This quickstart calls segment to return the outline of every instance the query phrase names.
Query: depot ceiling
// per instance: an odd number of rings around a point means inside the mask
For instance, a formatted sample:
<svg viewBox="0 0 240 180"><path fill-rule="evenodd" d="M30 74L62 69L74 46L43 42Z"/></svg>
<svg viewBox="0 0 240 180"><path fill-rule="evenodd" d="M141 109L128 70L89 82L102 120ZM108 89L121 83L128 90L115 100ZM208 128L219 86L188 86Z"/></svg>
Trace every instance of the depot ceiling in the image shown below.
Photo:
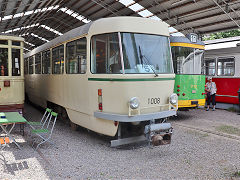
<svg viewBox="0 0 240 180"><path fill-rule="evenodd" d="M214 32L222 31L239 28L240 26L240 0L134 0L52 0L0 0L0 33L6 33L24 37L26 41L25 45L26 49L30 50L72 29L100 18L116 16L139 16L159 20L163 20L171 26L170 30L172 33L179 32L186 34L194 32L200 35L207 34Z"/></svg>

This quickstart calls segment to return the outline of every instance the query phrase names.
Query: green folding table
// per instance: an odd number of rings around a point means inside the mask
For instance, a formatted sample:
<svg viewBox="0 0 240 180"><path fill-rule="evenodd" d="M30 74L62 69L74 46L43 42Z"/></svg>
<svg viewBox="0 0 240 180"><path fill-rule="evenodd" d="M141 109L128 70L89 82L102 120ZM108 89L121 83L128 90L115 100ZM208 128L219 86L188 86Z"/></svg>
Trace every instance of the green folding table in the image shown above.
<svg viewBox="0 0 240 180"><path fill-rule="evenodd" d="M2 129L7 135L10 139L11 140L15 143L18 148L21 149L21 148L15 140L13 136L11 135L11 131L12 131L16 123L25 123L28 121L17 112L3 112L5 113L0 113L0 125ZM13 126L8 130L7 131L7 126Z"/></svg>

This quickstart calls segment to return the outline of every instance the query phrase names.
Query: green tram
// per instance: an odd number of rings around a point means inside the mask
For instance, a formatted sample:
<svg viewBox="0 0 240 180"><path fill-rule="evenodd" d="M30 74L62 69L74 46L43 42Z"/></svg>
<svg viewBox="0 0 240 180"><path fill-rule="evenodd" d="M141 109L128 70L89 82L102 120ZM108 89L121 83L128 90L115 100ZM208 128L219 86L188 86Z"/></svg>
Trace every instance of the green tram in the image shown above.
<svg viewBox="0 0 240 180"><path fill-rule="evenodd" d="M180 36L170 36L170 40L172 55L173 59L174 71L176 75L174 88L174 92L178 95L178 108L187 108L201 106L205 106L205 76L202 70L203 56L205 47L204 43L199 40L195 34L190 34L186 37Z"/></svg>

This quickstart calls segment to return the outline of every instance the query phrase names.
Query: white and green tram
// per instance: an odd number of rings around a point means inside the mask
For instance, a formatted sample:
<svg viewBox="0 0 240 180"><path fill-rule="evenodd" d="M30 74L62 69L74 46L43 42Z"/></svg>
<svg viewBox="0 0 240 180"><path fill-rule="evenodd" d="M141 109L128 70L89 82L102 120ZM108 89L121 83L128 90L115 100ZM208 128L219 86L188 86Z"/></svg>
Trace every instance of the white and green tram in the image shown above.
<svg viewBox="0 0 240 180"><path fill-rule="evenodd" d="M173 69L170 47L168 27L166 23L149 19L136 17L111 17L97 20L72 30L37 48L25 55L25 66L29 67L25 75L26 81L26 93L29 100L43 107L54 106L62 117L69 117L72 127L81 126L101 134L115 137L116 139L111 141L111 146L116 146L146 139L154 145L166 144L170 143L172 130L171 124L164 121L168 117L176 115L178 99L176 94L173 93L175 76Z"/></svg>

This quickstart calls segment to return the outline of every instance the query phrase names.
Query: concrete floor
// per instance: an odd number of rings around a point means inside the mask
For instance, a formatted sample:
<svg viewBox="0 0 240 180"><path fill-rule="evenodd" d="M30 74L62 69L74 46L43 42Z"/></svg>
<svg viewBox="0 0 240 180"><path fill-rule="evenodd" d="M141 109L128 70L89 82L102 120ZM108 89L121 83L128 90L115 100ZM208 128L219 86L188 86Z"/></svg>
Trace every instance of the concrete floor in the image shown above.
<svg viewBox="0 0 240 180"><path fill-rule="evenodd" d="M178 117L170 120L174 129L171 145L149 148L146 144L142 143L121 148L109 148L109 138L86 130L82 128L77 131L72 131L70 127L58 121L52 138L54 145L48 143L42 146L38 151L34 151L31 146L32 139L29 135L29 127L25 128L25 137L20 134L17 126L13 131L14 136L21 146L22 150L17 149L14 144L10 144L10 147L5 147L0 153L0 179L64 179L68 178L73 179L173 179L227 179L240 177L235 174L240 170L240 134L238 134L238 128L240 128L240 116L234 113L223 110L219 110L206 112L202 109L196 109L188 111L183 111L178 113ZM43 111L26 103L25 108L25 118L30 121L39 120L43 113ZM226 130L219 127L226 127L231 128Z"/></svg>

